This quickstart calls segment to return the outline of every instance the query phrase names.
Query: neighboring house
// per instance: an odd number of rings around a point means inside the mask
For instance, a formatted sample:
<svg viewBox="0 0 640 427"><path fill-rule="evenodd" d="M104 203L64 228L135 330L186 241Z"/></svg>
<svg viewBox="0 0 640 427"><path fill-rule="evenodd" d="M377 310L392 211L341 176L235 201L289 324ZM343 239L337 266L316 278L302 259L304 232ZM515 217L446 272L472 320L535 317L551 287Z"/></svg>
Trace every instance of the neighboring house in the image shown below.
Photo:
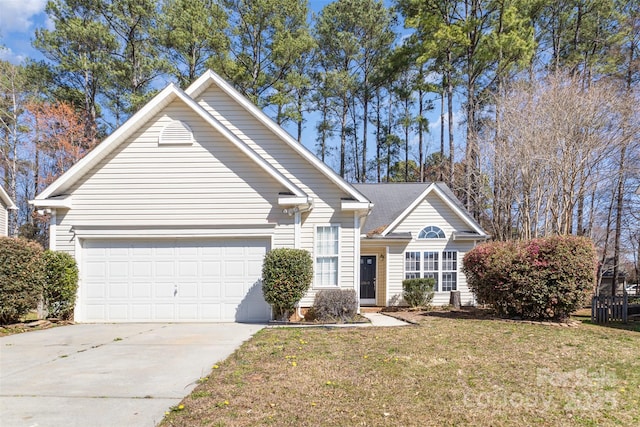
<svg viewBox="0 0 640 427"><path fill-rule="evenodd" d="M420 221L446 230L442 255L451 267L450 252L457 250L455 287L465 289L460 273L461 254L484 236L441 185L415 185L414 203L407 202L381 239L361 236L363 223L371 223L376 216L375 198L347 183L217 75L209 71L184 91L171 84L98 146L30 202L51 213L50 248L67 252L75 256L81 273L75 320L83 322L208 321L264 321L270 319L270 309L262 297L260 277L263 257L267 250L280 247L305 248L314 258L314 283L299 305L309 307L319 289L360 289L361 263L371 256L387 256L389 268L383 270L383 258L378 263L375 302L381 305L397 303L404 274L402 258L408 249L422 251L432 247L419 237L409 223ZM454 233L472 231L471 240L459 241ZM453 282L449 271L442 271L443 280L449 288ZM393 234L402 234L404 241L393 242ZM431 217L422 214L430 209L439 214ZM373 302L366 294L362 303ZM439 293L437 303L446 297Z"/></svg>
<svg viewBox="0 0 640 427"><path fill-rule="evenodd" d="M8 210L16 210L17 208L5 190L0 186L0 236L8 236Z"/></svg>
<svg viewBox="0 0 640 427"><path fill-rule="evenodd" d="M389 183L385 184L355 184L354 187L374 203L374 208L364 224L361 245L361 276L363 280L360 289L361 305L390 306L401 302L403 280L408 278L433 277L436 283L433 305L445 305L449 303L450 291L460 291L462 305L474 305L474 298L467 286L465 276L461 271L462 257L480 241L485 241L489 237L467 212L447 186L442 183L421 184L417 183Z"/></svg>
<svg viewBox="0 0 640 427"><path fill-rule="evenodd" d="M606 296L611 295L612 292L613 274L612 270L608 270L603 273L600 282L598 286L598 295ZM616 295L622 295L627 285L627 276L625 272L619 270L618 277L616 287Z"/></svg>

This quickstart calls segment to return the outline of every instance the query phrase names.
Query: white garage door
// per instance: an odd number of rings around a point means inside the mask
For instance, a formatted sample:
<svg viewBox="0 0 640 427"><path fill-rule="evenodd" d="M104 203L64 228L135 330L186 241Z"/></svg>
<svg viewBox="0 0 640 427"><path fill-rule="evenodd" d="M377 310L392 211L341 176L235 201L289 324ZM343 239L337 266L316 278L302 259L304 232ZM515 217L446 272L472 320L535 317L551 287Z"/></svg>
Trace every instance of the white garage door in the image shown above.
<svg viewBox="0 0 640 427"><path fill-rule="evenodd" d="M80 320L88 322L214 322L235 321L242 322L265 321L270 318L270 308L263 299L260 279L263 259L269 243L264 240L245 240L225 239L224 241L212 240L87 240L83 242L80 301Z"/></svg>

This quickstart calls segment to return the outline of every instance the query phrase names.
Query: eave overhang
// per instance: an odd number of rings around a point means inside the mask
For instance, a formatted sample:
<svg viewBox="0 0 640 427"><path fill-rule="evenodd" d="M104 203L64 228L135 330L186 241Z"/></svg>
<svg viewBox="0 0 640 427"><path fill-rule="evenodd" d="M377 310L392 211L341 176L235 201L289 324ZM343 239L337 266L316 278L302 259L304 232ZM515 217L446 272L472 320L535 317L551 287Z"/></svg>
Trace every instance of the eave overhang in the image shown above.
<svg viewBox="0 0 640 427"><path fill-rule="evenodd" d="M374 205L370 202L364 202L358 201L351 199L341 199L341 211L353 211L370 212Z"/></svg>
<svg viewBox="0 0 640 427"><path fill-rule="evenodd" d="M60 209L58 208L67 209L71 209L73 205L71 196L60 196L47 199L38 199L30 200L28 203L39 209Z"/></svg>
<svg viewBox="0 0 640 427"><path fill-rule="evenodd" d="M361 236L363 239L380 241L409 242L413 240L412 232L407 232L405 233L391 233L386 235L376 234L365 235Z"/></svg>
<svg viewBox="0 0 640 427"><path fill-rule="evenodd" d="M489 240L490 236L485 234L481 234L474 232L453 232L452 237L454 241L463 241L467 240L476 241L484 241Z"/></svg>

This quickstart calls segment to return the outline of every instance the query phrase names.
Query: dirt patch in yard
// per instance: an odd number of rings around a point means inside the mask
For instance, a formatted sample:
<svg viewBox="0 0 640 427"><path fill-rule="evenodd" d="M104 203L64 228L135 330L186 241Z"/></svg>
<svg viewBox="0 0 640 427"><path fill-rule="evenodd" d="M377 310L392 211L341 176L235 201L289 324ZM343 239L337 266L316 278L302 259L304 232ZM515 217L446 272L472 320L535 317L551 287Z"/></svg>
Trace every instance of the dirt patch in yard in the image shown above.
<svg viewBox="0 0 640 427"><path fill-rule="evenodd" d="M49 320L39 320L28 322L24 322L8 325L0 325L0 337L21 333L52 328L53 327L73 324L73 321L66 321L54 319Z"/></svg>

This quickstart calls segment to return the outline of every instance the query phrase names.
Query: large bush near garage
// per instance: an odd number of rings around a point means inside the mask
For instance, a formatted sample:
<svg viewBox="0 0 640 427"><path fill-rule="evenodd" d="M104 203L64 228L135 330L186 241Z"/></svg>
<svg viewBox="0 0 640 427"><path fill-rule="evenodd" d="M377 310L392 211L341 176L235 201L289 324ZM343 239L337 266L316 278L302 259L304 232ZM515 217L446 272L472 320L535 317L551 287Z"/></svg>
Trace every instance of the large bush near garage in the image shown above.
<svg viewBox="0 0 640 427"><path fill-rule="evenodd" d="M43 289L44 277L44 265L42 259L43 250L39 244L20 238L14 238L0 237L0 324L8 324L17 322L20 318L36 307Z"/></svg>
<svg viewBox="0 0 640 427"><path fill-rule="evenodd" d="M78 285L78 268L75 260L69 253L46 250L43 255L43 259L45 267L45 282L43 292L44 303L49 317L57 318L66 320L72 317L75 304Z"/></svg>
<svg viewBox="0 0 640 427"><path fill-rule="evenodd" d="M299 249L280 248L268 251L263 262L262 276L263 282L262 287L265 301L273 307L275 318L279 320L287 320L294 310L297 302L305 295L311 284L313 276L313 260L307 251Z"/></svg>
<svg viewBox="0 0 640 427"><path fill-rule="evenodd" d="M595 248L590 239L572 236L556 236L521 242L494 242L480 245L466 254L463 260L463 268L470 288L474 293L478 302L491 305L499 315L532 319L550 319L557 320L565 318L572 312L584 305L595 284L597 263Z"/></svg>

